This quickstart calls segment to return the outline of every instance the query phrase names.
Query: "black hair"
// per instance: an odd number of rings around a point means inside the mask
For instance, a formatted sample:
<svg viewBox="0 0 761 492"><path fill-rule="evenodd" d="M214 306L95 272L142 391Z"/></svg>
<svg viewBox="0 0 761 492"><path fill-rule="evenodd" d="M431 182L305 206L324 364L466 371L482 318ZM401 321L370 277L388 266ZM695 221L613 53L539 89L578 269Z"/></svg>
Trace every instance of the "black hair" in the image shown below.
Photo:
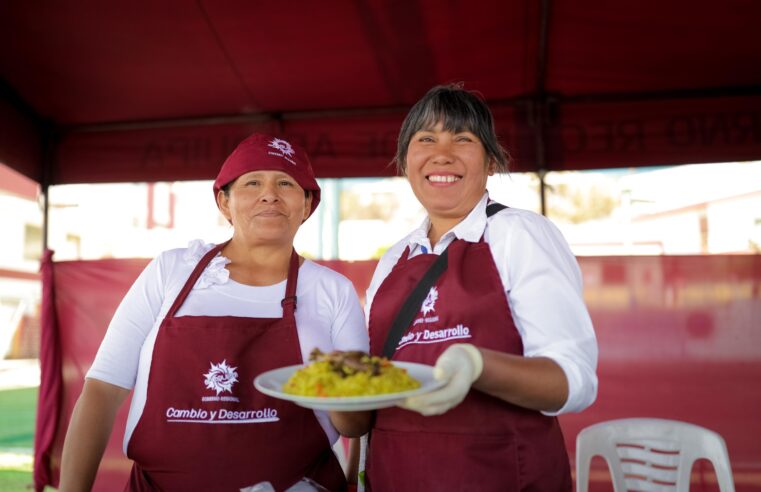
<svg viewBox="0 0 761 492"><path fill-rule="evenodd" d="M477 93L465 90L462 84L447 84L433 87L410 109L401 127L397 143L397 151L394 160L400 175L406 175L406 156L410 141L415 133L422 130L430 130L441 122L444 130L456 133L468 130L479 138L489 158L496 166L497 172L507 172L509 155L499 143L495 131L493 117L486 103Z"/></svg>

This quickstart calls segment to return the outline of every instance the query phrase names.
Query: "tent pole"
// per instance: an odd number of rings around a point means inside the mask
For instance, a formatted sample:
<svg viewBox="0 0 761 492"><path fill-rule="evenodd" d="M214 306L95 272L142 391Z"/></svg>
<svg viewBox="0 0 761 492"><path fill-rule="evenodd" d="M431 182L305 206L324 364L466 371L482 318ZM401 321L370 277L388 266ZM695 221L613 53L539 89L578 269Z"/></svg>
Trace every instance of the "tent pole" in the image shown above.
<svg viewBox="0 0 761 492"><path fill-rule="evenodd" d="M546 216L547 212L546 205L546 197L545 176L547 169L546 146L545 134L547 125L548 97L546 91L546 76L548 57L548 41L551 0L542 0L541 5L537 65L537 85L533 108L534 112L536 156L536 165L538 170L541 214Z"/></svg>
<svg viewBox="0 0 761 492"><path fill-rule="evenodd" d="M53 124L47 123L43 125L42 138L42 162L40 179L43 220L42 243L43 254L48 250L49 244L49 188L52 178L52 173L55 149Z"/></svg>
<svg viewBox="0 0 761 492"><path fill-rule="evenodd" d="M542 215L547 216L546 197L546 184L545 179L546 171L541 169L538 173L539 181L540 207L540 211Z"/></svg>
<svg viewBox="0 0 761 492"><path fill-rule="evenodd" d="M44 253L48 248L48 236L49 210L48 203L49 199L48 192L48 188L47 184L41 185L41 193L40 198L42 202L43 223L42 240L42 249Z"/></svg>

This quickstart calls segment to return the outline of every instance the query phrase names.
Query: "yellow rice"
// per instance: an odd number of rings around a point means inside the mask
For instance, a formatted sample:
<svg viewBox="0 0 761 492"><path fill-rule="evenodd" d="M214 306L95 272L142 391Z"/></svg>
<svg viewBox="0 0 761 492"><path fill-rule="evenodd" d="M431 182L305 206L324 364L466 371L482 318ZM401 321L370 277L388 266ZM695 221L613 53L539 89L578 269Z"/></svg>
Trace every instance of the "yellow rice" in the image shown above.
<svg viewBox="0 0 761 492"><path fill-rule="evenodd" d="M332 369L329 361L316 361L299 370L284 384L283 389L284 393L306 396L334 397L339 396L366 396L405 391L420 388L420 382L411 377L405 369L397 367L389 363L381 364L380 375L373 376L365 372L359 372L342 377L339 373Z"/></svg>

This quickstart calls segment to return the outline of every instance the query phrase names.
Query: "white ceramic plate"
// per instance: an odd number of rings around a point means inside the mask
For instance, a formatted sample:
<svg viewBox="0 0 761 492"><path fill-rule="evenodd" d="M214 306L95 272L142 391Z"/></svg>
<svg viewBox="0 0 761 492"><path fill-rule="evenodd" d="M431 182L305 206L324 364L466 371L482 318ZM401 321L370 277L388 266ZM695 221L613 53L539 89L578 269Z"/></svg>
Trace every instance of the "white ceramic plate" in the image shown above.
<svg viewBox="0 0 761 492"><path fill-rule="evenodd" d="M265 372L256 377L254 381L255 387L263 393L276 398L291 401L303 407L320 410L347 411L359 411L379 409L393 406L405 398L430 392L442 386L445 382L436 380L433 376L433 367L421 364L404 362L392 362L396 366L406 369L410 376L420 381L421 386L417 389L400 392L368 396L334 397L317 397L301 396L284 393L282 389L285 382L299 369L303 368L303 365L289 366Z"/></svg>

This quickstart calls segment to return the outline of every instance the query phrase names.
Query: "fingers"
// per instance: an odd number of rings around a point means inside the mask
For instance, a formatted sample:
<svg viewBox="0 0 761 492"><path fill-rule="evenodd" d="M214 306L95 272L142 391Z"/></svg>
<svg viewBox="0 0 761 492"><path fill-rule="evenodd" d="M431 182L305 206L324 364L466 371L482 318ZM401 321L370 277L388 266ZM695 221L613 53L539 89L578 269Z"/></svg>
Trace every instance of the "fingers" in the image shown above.
<svg viewBox="0 0 761 492"><path fill-rule="evenodd" d="M419 396L408 398L402 402L399 406L406 409L415 411L424 415L436 415L444 413L460 403L466 396L470 388L470 377L468 371L459 371L454 373L448 383L441 389Z"/></svg>
<svg viewBox="0 0 761 492"><path fill-rule="evenodd" d="M436 415L444 413L463 401L470 389L472 382L477 379L481 372L483 366L482 357L479 350L475 346L468 344L455 344L450 346L438 357L433 372L435 379L446 382L445 386L433 392L406 399L397 406L417 412L423 415Z"/></svg>
<svg viewBox="0 0 761 492"><path fill-rule="evenodd" d="M451 360L442 360L440 359L435 366L433 371L433 375L435 379L440 381L442 380L447 381L452 378L457 368L455 363L454 365Z"/></svg>

